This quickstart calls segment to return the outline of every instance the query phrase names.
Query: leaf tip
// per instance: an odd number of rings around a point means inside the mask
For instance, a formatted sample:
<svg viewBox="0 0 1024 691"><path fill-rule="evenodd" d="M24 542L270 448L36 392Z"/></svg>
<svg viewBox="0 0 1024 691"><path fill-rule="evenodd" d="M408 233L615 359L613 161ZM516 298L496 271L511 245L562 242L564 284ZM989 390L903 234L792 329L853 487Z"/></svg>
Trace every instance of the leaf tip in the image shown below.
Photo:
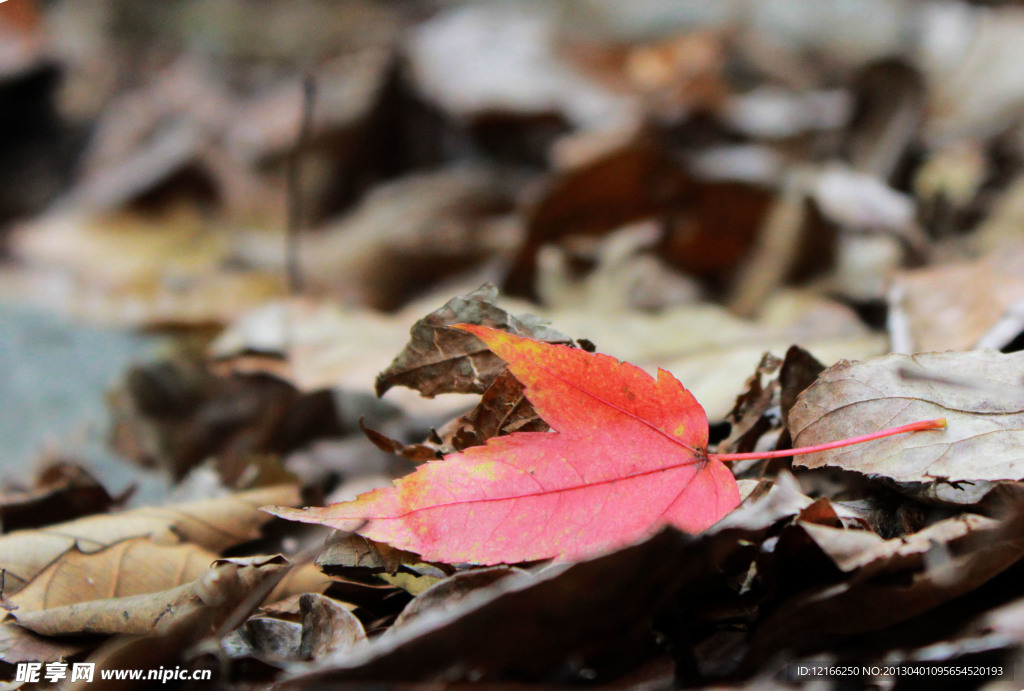
<svg viewBox="0 0 1024 691"><path fill-rule="evenodd" d="M261 507L257 510L282 518L289 520L306 521L307 510L283 506L266 505Z"/></svg>

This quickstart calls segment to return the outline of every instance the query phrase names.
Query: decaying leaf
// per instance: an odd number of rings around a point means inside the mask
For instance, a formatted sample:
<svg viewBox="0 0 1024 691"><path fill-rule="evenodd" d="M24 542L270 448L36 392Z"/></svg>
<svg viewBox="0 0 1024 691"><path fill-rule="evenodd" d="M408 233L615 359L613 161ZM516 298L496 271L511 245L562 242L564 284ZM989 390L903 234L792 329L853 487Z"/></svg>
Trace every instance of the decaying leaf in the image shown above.
<svg viewBox="0 0 1024 691"><path fill-rule="evenodd" d="M5 595L12 595L63 554L74 548L86 554L102 550L124 540L137 537L146 537L158 544L167 545L189 542L215 553L259 536L259 526L266 522L266 516L255 509L269 501L299 504L298 489L292 485L280 485L208 500L163 506L151 506L120 513L92 516L42 529L18 531L0 537L0 565L5 571Z"/></svg>
<svg viewBox="0 0 1024 691"><path fill-rule="evenodd" d="M410 329L411 339L406 347L377 379L376 390L379 397L396 385L414 388L427 397L450 392L482 394L504 368L502 361L470 334L445 327L461 323L468 323L503 329L514 334L552 342L567 343L570 339L544 326L535 318L528 316L516 317L496 306L497 288L492 285L485 285L473 293L452 299L444 306L420 320Z"/></svg>
<svg viewBox="0 0 1024 691"><path fill-rule="evenodd" d="M814 468L828 465L907 482L999 480L1024 480L1024 456L1020 452L1024 421L1024 400L1019 383L1024 379L1024 353L1004 354L994 351L976 351L961 353L892 354L860 362L840 362L822 373L817 382L801 394L788 417L794 444L810 445L926 418L946 417L949 429L874 441L866 444L804 456L796 460L796 464Z"/></svg>
<svg viewBox="0 0 1024 691"><path fill-rule="evenodd" d="M267 510L285 518L326 525L421 554L426 560L445 562L508 563L553 557L569 561L630 544L667 524L692 532L704 530L736 506L740 497L731 471L707 455L708 422L701 406L668 372L660 371L656 380L639 368L610 357L528 339L486 327L461 325L459 329L479 339L508 363L509 370L523 383L530 401L557 433L522 433L489 439L488 444L423 466L391 488L375 490L350 503L302 510L273 507Z"/></svg>

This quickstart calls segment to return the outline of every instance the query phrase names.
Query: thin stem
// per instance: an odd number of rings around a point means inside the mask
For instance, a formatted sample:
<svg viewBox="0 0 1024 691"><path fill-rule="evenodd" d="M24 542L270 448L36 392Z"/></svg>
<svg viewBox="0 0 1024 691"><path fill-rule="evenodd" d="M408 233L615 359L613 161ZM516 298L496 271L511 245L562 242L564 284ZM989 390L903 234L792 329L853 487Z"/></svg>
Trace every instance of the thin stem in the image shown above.
<svg viewBox="0 0 1024 691"><path fill-rule="evenodd" d="M286 178L288 201L288 216L286 232L286 264L289 292L294 295L301 293L305 287L300 263L299 252L300 235L304 221L301 178L302 157L309 144L312 130L316 84L313 76L309 73L303 81L303 98L299 130L294 148L287 161Z"/></svg>
<svg viewBox="0 0 1024 691"><path fill-rule="evenodd" d="M928 430L945 429L947 425L945 418L921 421L852 438L800 448L761 452L721 454L708 454L708 458L724 462L777 458L813 453L847 446L908 432Z"/></svg>

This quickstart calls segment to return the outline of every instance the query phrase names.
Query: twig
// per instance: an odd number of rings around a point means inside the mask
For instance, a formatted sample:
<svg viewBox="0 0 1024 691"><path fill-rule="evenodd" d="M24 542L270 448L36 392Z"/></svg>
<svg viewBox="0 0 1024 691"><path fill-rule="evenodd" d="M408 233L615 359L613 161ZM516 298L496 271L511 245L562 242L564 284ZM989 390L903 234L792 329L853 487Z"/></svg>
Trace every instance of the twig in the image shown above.
<svg viewBox="0 0 1024 691"><path fill-rule="evenodd" d="M286 235L286 267L289 290L293 295L303 291L305 283L301 269L299 253L300 235L303 223L303 211L301 183L300 177L303 154L308 145L311 133L316 90L315 80L311 74L307 74L303 82L303 100L300 126L295 146L288 160L287 170L288 217Z"/></svg>
<svg viewBox="0 0 1024 691"><path fill-rule="evenodd" d="M890 340L890 352L897 353L914 353L914 342L910 320L905 308L906 291L901 285L894 285L889 290L886 296L887 306L887 321L886 325Z"/></svg>

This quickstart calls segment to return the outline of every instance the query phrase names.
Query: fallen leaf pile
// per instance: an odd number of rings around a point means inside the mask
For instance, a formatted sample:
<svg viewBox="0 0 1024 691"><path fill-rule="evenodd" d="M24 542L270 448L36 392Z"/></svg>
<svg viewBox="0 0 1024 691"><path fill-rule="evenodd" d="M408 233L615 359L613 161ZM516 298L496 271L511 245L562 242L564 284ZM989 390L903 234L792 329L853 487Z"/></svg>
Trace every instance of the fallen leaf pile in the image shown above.
<svg viewBox="0 0 1024 691"><path fill-rule="evenodd" d="M716 3L351 0L159 2L10 0L0 3L0 582L0 687L106 689L109 670L177 670L165 689L481 688L718 689L1021 689L1024 684L1024 208L1024 12L1013 3L970 0L725 0ZM94 682L59 675L77 663L95 664Z"/></svg>

